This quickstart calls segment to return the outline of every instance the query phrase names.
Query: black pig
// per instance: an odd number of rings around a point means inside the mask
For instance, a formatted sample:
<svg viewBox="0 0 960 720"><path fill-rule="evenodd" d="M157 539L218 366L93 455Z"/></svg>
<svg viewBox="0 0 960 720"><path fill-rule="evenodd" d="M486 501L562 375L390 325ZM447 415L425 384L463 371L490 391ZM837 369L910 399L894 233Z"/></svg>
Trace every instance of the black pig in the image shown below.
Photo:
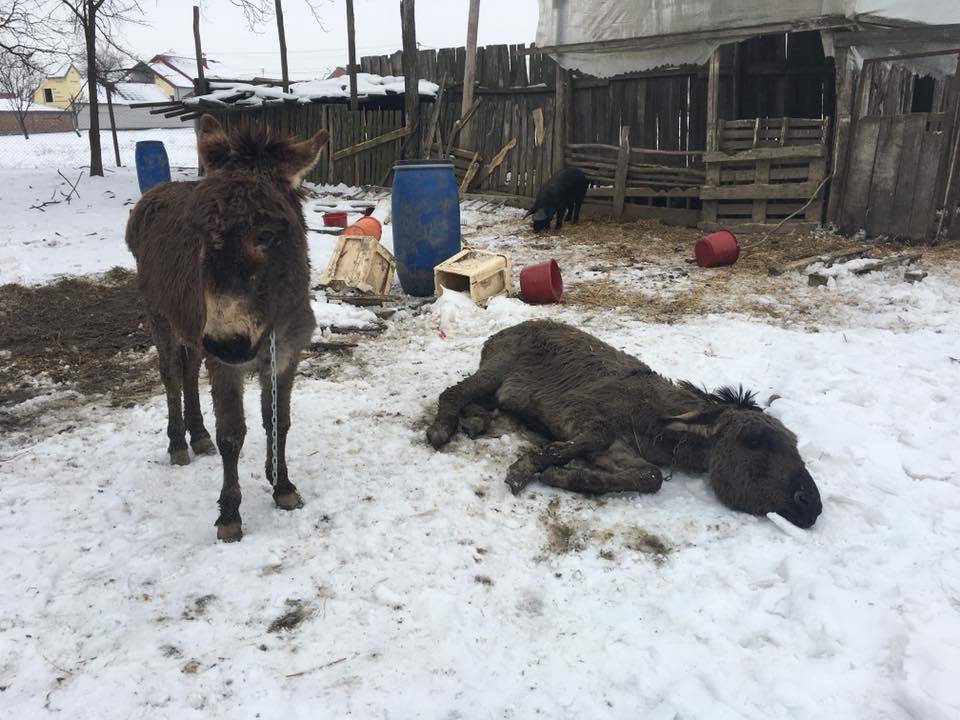
<svg viewBox="0 0 960 720"><path fill-rule="evenodd" d="M533 215L533 228L536 233L549 228L552 217L556 214L556 229L560 230L564 219L578 222L580 210L583 203L588 185L588 180L582 171L576 168L566 168L556 173L540 188L534 205L526 215Z"/></svg>

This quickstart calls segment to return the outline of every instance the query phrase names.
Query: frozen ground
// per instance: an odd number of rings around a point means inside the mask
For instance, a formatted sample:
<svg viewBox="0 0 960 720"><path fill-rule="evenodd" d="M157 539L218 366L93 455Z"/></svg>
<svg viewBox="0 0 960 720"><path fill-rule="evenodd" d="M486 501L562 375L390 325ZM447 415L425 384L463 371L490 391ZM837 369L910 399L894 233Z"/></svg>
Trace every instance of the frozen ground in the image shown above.
<svg viewBox="0 0 960 720"><path fill-rule="evenodd" d="M806 288L803 275L785 276L776 302L810 309L798 323L741 314L694 314L671 324L655 323L640 311L571 305L536 308L501 298L482 311L449 295L422 312L400 311L379 338L361 339L353 353L308 361L295 393L288 454L291 474L308 504L293 514L274 509L262 472L265 443L256 413L258 390L246 389L249 432L241 461L245 539L238 545L217 545L213 525L221 476L218 458L201 458L180 469L166 465L165 405L160 396L131 408L110 408L100 399L80 399L30 432L0 440L0 712L15 718L207 718L212 717L793 719L840 718L943 720L960 716L960 485L956 388L960 379L960 302L953 267L943 265L920 285L905 285L894 272L841 280L827 288ZM768 520L730 512L716 501L701 477L676 473L658 495L590 499L537 486L515 499L501 482L505 469L526 441L505 420L478 442L461 437L437 454L423 440L438 392L474 369L485 337L530 316L572 321L669 375L708 384L747 383L799 437L799 448L822 492L825 512L811 532L785 532ZM62 247L6 275L8 258L31 257L36 211L19 209L0 218L4 281L38 282L71 270L74 254L83 255L82 272L104 270L121 258L126 178L116 174L103 185L118 197L74 226L61 219ZM517 212L467 213L475 244L506 246ZM317 298L324 325L355 326L373 318L361 311L327 307ZM311 247L315 269L321 270L333 241L314 232ZM88 248L88 222L113 254L101 262ZM590 276L589 261L569 254L564 272ZM641 267L633 281L653 293L660 276ZM521 259L538 253L525 236L514 241Z"/></svg>
<svg viewBox="0 0 960 720"><path fill-rule="evenodd" d="M70 172L89 165L88 131L81 131L79 135L75 133L34 133L28 140L18 135L0 135L0 168L50 168L55 177L58 167L74 180L77 172ZM195 133L191 124L185 124L184 128L171 129L125 130L117 132L122 165L131 168L135 166L135 143L142 140L161 140L164 144L171 167L197 168L197 162ZM111 134L107 131L101 131L102 158L105 169L114 167L115 159Z"/></svg>

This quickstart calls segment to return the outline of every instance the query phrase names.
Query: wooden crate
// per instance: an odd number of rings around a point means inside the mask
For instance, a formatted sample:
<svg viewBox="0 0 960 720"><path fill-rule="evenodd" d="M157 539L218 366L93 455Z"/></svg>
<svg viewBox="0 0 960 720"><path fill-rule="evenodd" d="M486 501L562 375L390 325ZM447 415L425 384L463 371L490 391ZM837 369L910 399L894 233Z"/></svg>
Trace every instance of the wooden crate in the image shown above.
<svg viewBox="0 0 960 720"><path fill-rule="evenodd" d="M510 275L511 271L511 262L508 255L475 249L465 249L436 266L434 270L435 284L435 294L439 296L444 289L460 292L469 292L471 299L478 304L484 304L492 297L509 295L511 291Z"/></svg>
<svg viewBox="0 0 960 720"><path fill-rule="evenodd" d="M362 292L383 295L389 292L396 266L396 262L392 254L373 237L353 236L340 235L328 265L319 282L324 285L338 291L348 288L356 289Z"/></svg>
<svg viewBox="0 0 960 720"><path fill-rule="evenodd" d="M796 213L783 227L784 231L819 225L822 217L824 189L821 185L826 175L828 148L829 119L759 118L752 120L718 121L718 151L705 153L706 183L700 190L703 207L701 227L711 230L721 227L745 230L767 230ZM803 207L815 195L813 202Z"/></svg>

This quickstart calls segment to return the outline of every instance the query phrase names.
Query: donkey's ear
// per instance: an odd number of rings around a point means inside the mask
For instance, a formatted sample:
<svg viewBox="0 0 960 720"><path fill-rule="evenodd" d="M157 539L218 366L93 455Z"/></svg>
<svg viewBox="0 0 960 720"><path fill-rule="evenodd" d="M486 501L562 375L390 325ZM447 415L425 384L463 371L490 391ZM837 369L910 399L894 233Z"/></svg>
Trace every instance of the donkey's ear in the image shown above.
<svg viewBox="0 0 960 720"><path fill-rule="evenodd" d="M327 143L330 134L325 130L321 130L308 140L292 144L286 149L280 162L280 171L284 177L288 178L292 186L297 186L305 175L315 166L319 159L320 152Z"/></svg>
<svg viewBox="0 0 960 720"><path fill-rule="evenodd" d="M227 136L219 122L212 115L204 114L200 121L198 135L198 152L201 165L209 172L222 167L228 159L230 154L230 145Z"/></svg>
<svg viewBox="0 0 960 720"><path fill-rule="evenodd" d="M710 437L716 433L719 428L717 421L726 408L720 407L711 407L701 411L692 411L674 416L664 416L659 419L664 425L664 429L676 432L692 433L704 437Z"/></svg>

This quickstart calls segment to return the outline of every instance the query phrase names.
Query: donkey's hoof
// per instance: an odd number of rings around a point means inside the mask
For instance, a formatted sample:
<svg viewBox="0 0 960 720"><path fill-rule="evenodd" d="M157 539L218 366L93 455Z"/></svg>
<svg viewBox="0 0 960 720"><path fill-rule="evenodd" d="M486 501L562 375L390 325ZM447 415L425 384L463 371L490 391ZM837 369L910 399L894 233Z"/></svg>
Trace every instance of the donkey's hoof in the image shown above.
<svg viewBox="0 0 960 720"><path fill-rule="evenodd" d="M191 440L191 448L196 455L207 455L216 454L216 448L212 440L208 435Z"/></svg>
<svg viewBox="0 0 960 720"><path fill-rule="evenodd" d="M303 507L303 500L299 493L295 490L280 494L274 494L275 505L280 508L286 510L295 510Z"/></svg>
<svg viewBox="0 0 960 720"><path fill-rule="evenodd" d="M461 419L461 426L463 430L469 438L474 439L483 434L488 428L490 423L485 418L477 416L473 416Z"/></svg>
<svg viewBox="0 0 960 720"><path fill-rule="evenodd" d="M236 542L241 540L243 536L241 522L237 521L220 525L217 526L217 540L225 542Z"/></svg>
<svg viewBox="0 0 960 720"><path fill-rule="evenodd" d="M170 461L170 465L178 465L182 466L189 465L190 461L188 449L184 448L183 449L173 450L169 451Z"/></svg>
<svg viewBox="0 0 960 720"><path fill-rule="evenodd" d="M427 430L427 438L434 449L438 450L446 444L451 439L453 432L440 423L435 421Z"/></svg>
<svg viewBox="0 0 960 720"><path fill-rule="evenodd" d="M521 458L512 464L507 473L505 481L514 495L519 495L526 487L531 482L539 479L540 475L537 471L533 463L527 458Z"/></svg>

